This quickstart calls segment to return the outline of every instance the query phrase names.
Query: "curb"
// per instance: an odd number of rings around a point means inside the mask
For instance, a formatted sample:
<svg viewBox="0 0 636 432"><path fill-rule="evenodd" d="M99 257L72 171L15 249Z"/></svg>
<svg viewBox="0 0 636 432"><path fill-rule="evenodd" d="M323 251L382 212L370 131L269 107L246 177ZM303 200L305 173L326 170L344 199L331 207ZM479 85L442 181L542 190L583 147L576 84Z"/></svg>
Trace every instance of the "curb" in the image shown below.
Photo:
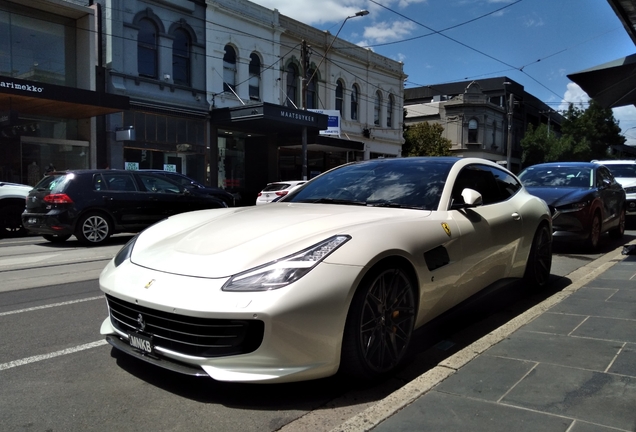
<svg viewBox="0 0 636 432"><path fill-rule="evenodd" d="M382 422L426 393L438 384L456 372L462 367L494 345L506 338L522 326L530 322L549 309L562 301L605 271L624 259L622 253L623 245L614 251L606 254L565 276L573 281L570 285L538 304L441 362L436 366L367 409L331 430L331 432L364 432L369 431Z"/></svg>

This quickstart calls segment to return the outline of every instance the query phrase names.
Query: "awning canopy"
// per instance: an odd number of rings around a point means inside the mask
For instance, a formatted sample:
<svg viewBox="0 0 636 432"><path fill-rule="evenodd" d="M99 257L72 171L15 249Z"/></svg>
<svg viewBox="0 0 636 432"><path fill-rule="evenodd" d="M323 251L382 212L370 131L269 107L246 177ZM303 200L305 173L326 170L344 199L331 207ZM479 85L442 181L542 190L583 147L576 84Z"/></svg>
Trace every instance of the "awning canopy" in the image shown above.
<svg viewBox="0 0 636 432"><path fill-rule="evenodd" d="M0 111L12 111L22 115L34 115L60 118L79 119L120 112L129 109L130 103L128 97L106 93L39 82L23 80L4 76L0 76Z"/></svg>
<svg viewBox="0 0 636 432"><path fill-rule="evenodd" d="M321 135L309 137L307 149L313 151L322 151L326 152L343 151L364 151L364 144L363 142L348 140L336 137ZM295 148L299 149L303 147L299 144L282 144L281 147L290 148Z"/></svg>
<svg viewBox="0 0 636 432"><path fill-rule="evenodd" d="M579 72L567 76L576 83L592 98L602 106L606 108L613 108L632 104L636 104L636 53L629 56Z"/></svg>

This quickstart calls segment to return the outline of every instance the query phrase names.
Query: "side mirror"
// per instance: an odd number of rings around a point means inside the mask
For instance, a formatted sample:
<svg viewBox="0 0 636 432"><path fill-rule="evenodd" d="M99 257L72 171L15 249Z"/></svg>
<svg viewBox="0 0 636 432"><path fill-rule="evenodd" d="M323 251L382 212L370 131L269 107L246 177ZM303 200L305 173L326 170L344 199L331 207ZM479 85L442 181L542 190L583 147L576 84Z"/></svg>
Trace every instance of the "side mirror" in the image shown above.
<svg viewBox="0 0 636 432"><path fill-rule="evenodd" d="M461 197L463 201L456 202L452 202L451 209L455 209L470 208L479 206L483 205L483 199L481 194L475 190L468 188L464 188L461 193Z"/></svg>

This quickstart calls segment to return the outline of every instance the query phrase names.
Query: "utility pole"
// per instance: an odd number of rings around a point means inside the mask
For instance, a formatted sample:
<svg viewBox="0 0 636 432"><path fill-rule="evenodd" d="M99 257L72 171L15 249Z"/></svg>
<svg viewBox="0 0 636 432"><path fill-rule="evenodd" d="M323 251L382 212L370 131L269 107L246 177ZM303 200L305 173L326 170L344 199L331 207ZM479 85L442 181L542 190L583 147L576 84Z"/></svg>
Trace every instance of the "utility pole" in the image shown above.
<svg viewBox="0 0 636 432"><path fill-rule="evenodd" d="M307 42L303 39L301 50L302 75L301 82L301 93L302 109L307 110L307 96L309 61L309 56ZM303 125L302 132L302 180L307 180L308 178L307 174L308 168L307 143L307 127Z"/></svg>
<svg viewBox="0 0 636 432"><path fill-rule="evenodd" d="M514 96L511 92L509 95L508 110L508 124L507 151L506 168L512 172L511 162L512 152L512 125L514 102Z"/></svg>

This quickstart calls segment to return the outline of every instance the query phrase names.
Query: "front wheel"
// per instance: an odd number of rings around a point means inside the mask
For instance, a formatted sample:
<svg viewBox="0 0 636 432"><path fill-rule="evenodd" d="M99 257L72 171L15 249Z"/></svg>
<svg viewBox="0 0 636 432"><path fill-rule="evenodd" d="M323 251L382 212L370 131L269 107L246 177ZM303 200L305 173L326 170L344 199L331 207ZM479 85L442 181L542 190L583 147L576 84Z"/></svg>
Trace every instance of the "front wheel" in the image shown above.
<svg viewBox="0 0 636 432"><path fill-rule="evenodd" d="M110 222L107 216L99 212L90 212L81 217L78 222L75 234L81 244L94 246L103 244L112 235L112 230Z"/></svg>
<svg viewBox="0 0 636 432"><path fill-rule="evenodd" d="M596 212L593 217L590 227L590 231L589 236L586 242L586 248L591 251L597 251L600 242L601 232L601 227L602 223L600 213Z"/></svg>
<svg viewBox="0 0 636 432"><path fill-rule="evenodd" d="M534 236L525 271L524 278L527 284L533 288L541 289L547 286L551 272L552 252L552 234L547 224L543 224L537 230Z"/></svg>
<svg viewBox="0 0 636 432"><path fill-rule="evenodd" d="M354 296L348 315L344 333L340 371L347 376L357 379L377 379L394 371L405 359L409 350L414 327L416 306L415 295L415 284L405 269L400 265L382 267L371 271L364 279Z"/></svg>
<svg viewBox="0 0 636 432"><path fill-rule="evenodd" d="M24 235L26 231L22 224L21 215L24 209L24 205L20 205L11 203L0 207L0 237L5 236L9 237L10 236Z"/></svg>

